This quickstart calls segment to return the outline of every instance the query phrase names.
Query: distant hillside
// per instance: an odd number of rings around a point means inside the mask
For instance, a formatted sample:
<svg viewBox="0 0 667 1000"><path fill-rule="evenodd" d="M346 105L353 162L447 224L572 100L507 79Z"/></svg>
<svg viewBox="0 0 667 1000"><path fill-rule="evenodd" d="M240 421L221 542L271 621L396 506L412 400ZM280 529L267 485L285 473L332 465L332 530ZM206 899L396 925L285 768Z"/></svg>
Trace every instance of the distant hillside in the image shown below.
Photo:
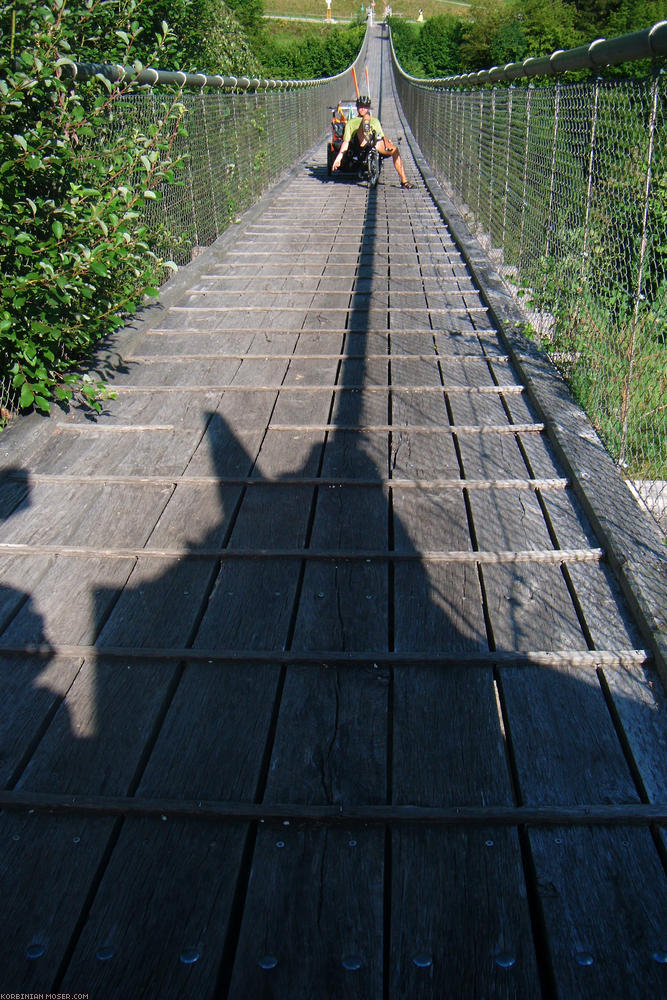
<svg viewBox="0 0 667 1000"><path fill-rule="evenodd" d="M466 16L470 7L469 0L416 0L389 0L393 15L413 20L417 19L419 8L422 8L424 18L429 18L437 15L448 14L458 17ZM286 17L313 17L325 21L326 13L326 0L264 0L264 14L271 16L279 15ZM366 14L366 0L332 0L332 19L348 20L360 16L363 8ZM376 19L382 19L385 7L383 0L379 0L375 8Z"/></svg>

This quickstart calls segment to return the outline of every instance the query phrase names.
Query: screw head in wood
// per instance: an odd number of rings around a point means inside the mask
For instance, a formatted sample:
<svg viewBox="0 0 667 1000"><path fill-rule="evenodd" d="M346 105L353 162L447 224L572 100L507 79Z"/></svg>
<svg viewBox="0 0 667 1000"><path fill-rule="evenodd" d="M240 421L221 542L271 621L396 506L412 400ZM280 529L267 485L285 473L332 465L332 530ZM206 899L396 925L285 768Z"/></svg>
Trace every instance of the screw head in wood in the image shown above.
<svg viewBox="0 0 667 1000"><path fill-rule="evenodd" d="M199 949L191 948L183 951L180 956L180 962L187 965L196 963L200 957Z"/></svg>
<svg viewBox="0 0 667 1000"><path fill-rule="evenodd" d="M421 953L414 955L412 960L414 965L419 968L428 968L433 964L433 960L431 955L426 953Z"/></svg>

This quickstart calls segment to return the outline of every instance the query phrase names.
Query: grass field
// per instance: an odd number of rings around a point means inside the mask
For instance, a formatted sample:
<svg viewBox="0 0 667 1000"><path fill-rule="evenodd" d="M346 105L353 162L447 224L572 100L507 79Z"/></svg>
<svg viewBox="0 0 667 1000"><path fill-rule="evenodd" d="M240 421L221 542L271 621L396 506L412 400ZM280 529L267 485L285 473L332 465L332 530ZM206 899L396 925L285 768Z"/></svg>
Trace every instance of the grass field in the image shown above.
<svg viewBox="0 0 667 1000"><path fill-rule="evenodd" d="M446 14L462 18L467 15L470 4L464 0L408 0L390 0L393 14L407 19L416 20L419 8L421 6L425 18ZM326 15L326 0L264 0L264 13L273 16L321 18L324 22ZM362 0L332 0L332 19L351 19L361 12ZM384 10L384 0L376 0L376 18L381 18ZM366 8L366 0L362 4Z"/></svg>

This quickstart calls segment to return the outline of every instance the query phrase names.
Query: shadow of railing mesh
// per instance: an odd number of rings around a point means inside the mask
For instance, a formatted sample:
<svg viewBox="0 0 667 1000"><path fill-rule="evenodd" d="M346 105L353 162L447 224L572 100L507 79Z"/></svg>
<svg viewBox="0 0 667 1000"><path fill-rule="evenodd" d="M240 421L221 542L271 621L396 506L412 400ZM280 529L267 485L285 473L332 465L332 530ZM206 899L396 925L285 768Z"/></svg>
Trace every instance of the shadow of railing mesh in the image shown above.
<svg viewBox="0 0 667 1000"><path fill-rule="evenodd" d="M616 76L569 83L554 78L541 84L448 87L445 81L421 81L408 77L395 62L396 83L405 116L433 172L484 247L527 316L527 332L549 352L626 478L664 527L667 502L667 147L665 136L667 74L659 68L636 80Z"/></svg>

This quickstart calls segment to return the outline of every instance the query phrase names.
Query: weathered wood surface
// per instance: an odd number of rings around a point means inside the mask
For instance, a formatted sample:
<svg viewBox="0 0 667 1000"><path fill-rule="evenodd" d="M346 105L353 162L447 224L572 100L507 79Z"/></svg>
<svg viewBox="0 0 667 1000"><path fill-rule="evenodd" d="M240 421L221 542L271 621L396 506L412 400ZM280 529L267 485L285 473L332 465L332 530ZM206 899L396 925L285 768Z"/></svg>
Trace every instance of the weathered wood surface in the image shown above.
<svg viewBox="0 0 667 1000"><path fill-rule="evenodd" d="M0 682L0 771L7 810L0 816L0 992L89 992L92 997L296 998L606 997L662 996L667 944L664 842L652 823L667 799L665 697L609 565L567 557L601 546L542 429L545 418L528 396L445 224L423 188L403 193L389 162L374 193L353 181L327 181L323 146L222 249L216 248L168 306L155 308L113 378L119 394L96 420L76 409L27 424L19 437L3 434L0 455ZM390 138L401 132L384 61L381 118ZM371 79L378 81L387 46L377 35L370 57Z"/></svg>

